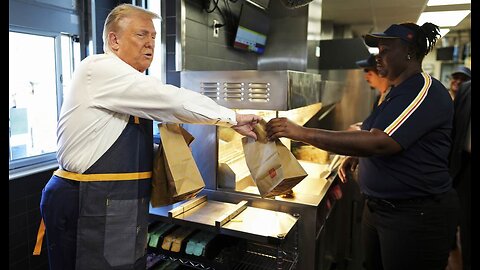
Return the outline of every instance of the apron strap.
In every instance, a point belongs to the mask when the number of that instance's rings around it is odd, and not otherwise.
[[[103,181],[120,181],[135,180],[150,179],[152,176],[152,171],[146,172],[120,173],[116,173],[94,174],[81,174],[70,172],[61,169],[57,169],[54,173],[56,176],[67,179],[71,180],[84,182]]]
[[[33,255],[40,255],[42,245],[43,241],[43,238],[45,234],[45,227],[44,222],[42,217],[38,230],[36,244],[33,253]]]
[[[129,122],[128,120],[129,123],[138,124],[136,125],[140,124],[140,118],[138,116],[134,116],[132,114],[129,118]]]

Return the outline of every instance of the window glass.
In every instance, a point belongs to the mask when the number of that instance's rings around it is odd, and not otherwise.
[[[10,161],[56,152],[57,95],[55,60],[55,41],[54,37],[49,37],[13,32],[9,32],[9,111]]]

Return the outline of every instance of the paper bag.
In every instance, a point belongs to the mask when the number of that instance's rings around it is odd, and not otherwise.
[[[191,198],[197,195],[205,186],[205,184],[192,155],[189,145],[194,139],[193,136],[177,124],[158,124],[161,138],[161,142],[154,156],[152,182],[151,203],[153,207],[167,205]]]
[[[268,141],[266,137],[266,123],[263,119],[255,128],[257,135],[257,141],[251,138],[247,137],[242,138],[244,152],[247,165],[262,197],[271,197],[287,193],[308,175],[291,152],[280,140]]]

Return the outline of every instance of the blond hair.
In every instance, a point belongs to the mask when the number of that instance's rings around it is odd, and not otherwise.
[[[161,17],[155,13],[140,7],[129,4],[120,4],[113,9],[108,15],[105,21],[103,33],[103,46],[104,52],[110,51],[108,40],[108,33],[112,31],[118,31],[119,26],[119,22],[125,18],[137,14],[139,14],[150,17],[152,19],[158,19]]]

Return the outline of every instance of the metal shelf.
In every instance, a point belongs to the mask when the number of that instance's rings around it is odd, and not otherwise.
[[[276,246],[271,246],[252,242],[247,244],[246,250],[238,252],[239,257],[232,261],[223,264],[215,261],[215,258],[209,261],[204,258],[200,258],[196,260],[189,258],[184,254],[149,254],[147,266],[147,269],[154,269],[157,264],[167,261],[173,261],[193,269],[210,270],[270,270],[274,269],[281,270],[294,270],[298,261],[298,253],[294,251],[286,251]]]
[[[294,270],[298,261],[298,225],[296,221],[300,216],[291,216],[295,221],[288,225],[284,235],[267,236],[268,240],[275,237],[276,241],[267,241],[264,234],[247,226],[250,229],[242,234],[236,233],[232,235],[231,231],[222,229],[231,223],[238,227],[239,220],[250,221],[260,214],[265,215],[268,210],[249,207],[252,213],[248,214],[248,207],[242,202],[235,205],[229,205],[230,212],[224,212],[215,219],[209,217],[209,222],[216,220],[210,227],[218,229],[217,235],[205,246],[210,248],[210,252],[197,257],[186,253],[184,249],[179,252],[174,252],[157,247],[149,249],[147,269],[153,269],[159,263],[167,261],[174,261],[188,267],[195,269],[222,270],[269,270],[273,269],[282,270]],[[168,212],[169,220],[176,222],[176,217],[185,218],[184,213],[193,210],[198,214],[198,205],[206,206],[204,199],[190,203],[177,206]],[[256,222],[257,227],[268,227],[273,225],[262,222]],[[191,222],[186,225],[179,225],[196,227],[196,223]],[[230,228],[234,230],[245,230],[245,228]],[[276,216],[281,212],[270,211]],[[216,208],[218,202],[211,201]],[[272,229],[265,235],[270,235]],[[275,224],[280,224],[277,219]],[[262,213],[256,213],[259,209]],[[280,215],[281,220],[284,215]]]
[[[293,227],[297,224],[298,218],[287,213],[247,206],[246,201],[242,201],[237,204],[222,202],[207,199],[205,195],[180,204],[170,206],[150,208],[151,217],[155,220],[176,224],[183,226],[188,226],[203,230],[210,231],[233,236],[257,242],[272,244],[279,244],[283,242]]]
[[[284,270],[294,270],[298,261],[298,252],[294,251],[286,251],[278,247],[269,246],[265,245],[261,245],[257,243],[249,243],[246,250],[244,254],[238,262],[234,266],[233,270],[269,270],[273,269]]]
[[[187,259],[171,256],[163,254],[159,254],[157,255],[153,255],[155,259],[155,263],[150,266],[147,265],[147,270],[152,269],[154,269],[156,265],[164,261],[173,261],[178,263],[181,265],[187,266],[193,269],[208,270],[219,270],[214,267],[208,265],[204,263],[199,262]]]

